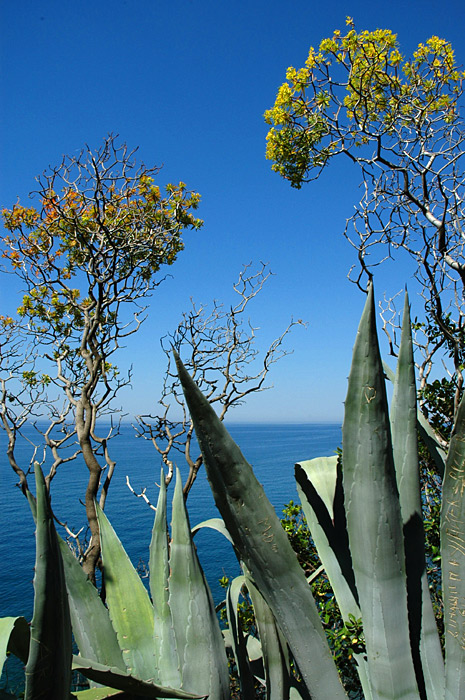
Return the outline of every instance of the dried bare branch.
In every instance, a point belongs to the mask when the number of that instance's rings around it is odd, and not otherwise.
[[[126,484],[130,491],[138,498],[142,498],[145,503],[153,510],[156,512],[156,508],[151,502],[146,494],[146,488],[143,488],[140,493],[137,493],[131,485],[129,477],[126,474]]]
[[[137,436],[151,441],[167,469],[165,483],[170,484],[174,468],[173,454],[182,455],[188,467],[188,474],[184,487],[184,492],[186,499],[202,464],[202,454],[193,454],[193,425],[184,403],[182,391],[174,368],[171,347],[175,348],[182,357],[185,365],[211,404],[218,404],[218,414],[221,421],[232,407],[240,405],[250,394],[263,391],[270,387],[266,384],[271,366],[289,353],[284,347],[284,342],[292,328],[297,325],[302,325],[302,321],[291,321],[281,335],[262,353],[255,347],[257,329],[245,315],[251,302],[262,290],[264,285],[272,274],[267,265],[262,263],[257,272],[252,272],[248,263],[242,270],[237,281],[233,286],[236,302],[227,310],[216,300],[211,311],[205,306],[197,306],[193,301],[191,311],[184,313],[182,320],[175,331],[162,339],[162,346],[167,358],[167,369],[159,403],[163,410],[157,416],[143,415],[137,417]]]

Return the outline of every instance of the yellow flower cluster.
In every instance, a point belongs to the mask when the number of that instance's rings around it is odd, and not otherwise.
[[[442,117],[446,124],[454,121],[457,112],[456,107],[465,74],[457,69],[451,44],[435,36],[418,46],[411,61],[405,60],[398,47],[396,34],[386,29],[356,32],[352,18],[348,17],[346,23],[349,29],[345,35],[336,29],[332,37],[322,39],[317,51],[311,47],[303,68],[288,67],[286,74],[286,82],[279,88],[273,108],[265,112],[265,120],[271,127],[267,138],[266,157],[274,162],[272,167],[297,186],[311,167],[321,167],[336,150],[334,143],[341,142],[341,120],[345,113],[346,121],[342,130],[356,147],[369,142],[370,135],[385,129],[414,129],[418,119],[430,115]]]

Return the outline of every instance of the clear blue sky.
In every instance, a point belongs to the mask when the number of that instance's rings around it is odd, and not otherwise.
[[[10,206],[34,188],[34,177],[48,166],[58,164],[63,154],[74,154],[86,143],[95,148],[109,132],[115,132],[131,146],[140,146],[139,157],[148,165],[163,165],[159,183],[182,180],[203,196],[199,215],[206,221],[202,231],[186,234],[186,248],[171,271],[173,275],[153,296],[149,321],[118,362],[121,366],[134,363],[133,389],[120,398],[129,413],[148,413],[155,407],[163,371],[163,357],[157,346],[159,337],[175,327],[191,296],[201,304],[216,298],[230,304],[232,283],[245,262],[266,260],[276,274],[251,310],[252,321],[260,327],[263,346],[283,330],[291,316],[308,321],[308,329],[297,329],[288,341],[295,353],[276,366],[272,378],[275,389],[255,397],[232,415],[233,420],[280,421],[340,420],[342,414],[352,346],[364,298],[345,278],[354,256],[341,233],[359,193],[357,172],[341,164],[332,167],[318,182],[296,191],[272,171],[264,156],[266,129],[262,114],[272,103],[289,65],[302,66],[310,48],[337,28],[344,29],[346,15],[353,16],[358,29],[389,28],[397,33],[403,52],[408,53],[434,33],[452,42],[459,63],[465,64],[465,2],[452,0],[443,5],[431,0],[355,1],[252,0],[229,3],[219,0],[114,0],[110,2],[55,0],[12,2],[0,2],[2,35],[1,58],[1,161],[0,206]],[[408,269],[392,265],[375,281],[377,294],[394,294],[408,281]],[[0,280],[0,313],[7,313],[16,304],[10,278]]]

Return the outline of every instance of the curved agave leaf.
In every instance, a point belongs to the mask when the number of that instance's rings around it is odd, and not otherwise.
[[[26,669],[25,699],[30,700],[46,697],[50,700],[61,700],[68,696],[71,680],[72,639],[70,617],[63,566],[44,479],[40,466],[36,462],[35,467],[36,493],[36,558],[34,584],[34,611],[31,626],[31,633],[29,653]]]
[[[304,513],[320,558],[334,591],[342,616],[346,621],[350,614],[359,619],[361,615],[349,547],[343,503],[342,484],[342,475],[338,469],[338,456],[316,458],[295,464],[295,473],[297,489]]]
[[[179,700],[196,700],[205,698],[206,696],[191,693],[181,690],[163,687],[148,680],[143,680],[132,675],[124,672],[117,668],[112,668],[88,659],[78,656],[73,658],[73,670],[80,672],[88,678],[98,683],[109,686],[113,688],[131,693],[137,696],[153,698],[167,698]]]
[[[182,667],[182,675],[183,687],[209,696],[210,700],[226,700],[229,696],[230,690],[228,664],[222,635],[211,594],[199,562],[193,541],[183,494],[180,473],[177,469],[172,511],[172,537],[170,551],[169,603],[173,620],[178,652]]]
[[[146,680],[154,678],[156,671],[153,640],[154,612],[147,592],[115,532],[101,508],[96,503],[96,507],[101,539],[103,565],[105,580],[106,598],[109,609],[110,618],[123,654],[123,659],[130,675]]]
[[[197,438],[204,458],[207,474],[217,507],[233,539],[235,546],[274,615],[287,640],[295,660],[314,700],[321,700],[346,698],[333,661],[308,583],[273,508],[247,462],[207,400],[202,394],[175,353],[179,375],[190,412],[193,419]]]
[[[383,370],[377,340],[373,290],[371,285],[356,338],[347,394],[343,427],[343,482],[349,542],[363,622],[370,676],[374,698],[418,700],[419,694],[411,654],[408,621],[404,545],[400,507],[393,459],[388,410]]]
[[[29,648],[30,632],[28,623],[24,617],[19,616],[17,617],[8,617],[0,618],[0,676],[1,676],[4,663],[7,657],[7,652],[11,652],[25,663],[27,662]]]
[[[399,492],[404,538],[406,561],[407,591],[410,633],[412,645],[412,656],[415,667],[418,685],[430,700],[442,700],[444,696],[444,666],[439,636],[430,595],[426,571],[419,460],[418,455],[417,414],[417,397],[408,295],[406,292],[405,298],[401,339],[391,407],[391,426],[394,461]]]
[[[213,529],[221,534],[234,546],[234,543],[225,525],[223,520],[220,518],[212,518],[201,522],[192,528],[192,534],[195,535],[200,529],[207,528]]]
[[[451,439],[444,476],[441,515],[442,586],[444,606],[445,643],[445,700],[464,700],[465,696],[465,531],[465,393],[460,404]]]
[[[291,672],[289,655],[286,642],[276,623],[275,619],[269,607],[247,571],[245,575],[246,584],[253,606],[255,619],[260,639],[265,679],[266,694],[267,700],[288,700],[290,690]]]
[[[239,599],[242,587],[245,583],[245,576],[239,575],[233,579],[228,587],[226,598],[226,608],[231,645],[239,676],[239,681],[242,697],[247,698],[253,698],[255,694],[254,687],[254,676],[251,669],[247,647],[247,640],[242,629],[241,621],[238,612]]]
[[[118,700],[129,700],[131,696],[130,696],[124,691],[107,687],[98,687],[72,693],[70,697],[77,700],[105,700],[108,698],[118,698]]]
[[[361,615],[350,554],[343,501],[342,476],[337,456],[323,457],[297,463],[295,469],[297,489],[302,506],[312,537],[336,598],[343,619],[347,621],[352,616],[359,620]],[[365,700],[372,700],[371,686],[368,675],[368,667],[364,654],[354,654]]]

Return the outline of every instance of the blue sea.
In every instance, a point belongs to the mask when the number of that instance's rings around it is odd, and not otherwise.
[[[298,499],[293,475],[295,462],[315,457],[332,455],[341,444],[341,425],[326,424],[256,424],[250,425],[228,424],[228,429],[254,470],[269,499],[279,515],[285,503]],[[145,487],[148,498],[156,505],[161,461],[150,442],[134,438],[134,429],[128,424],[122,426],[121,433],[110,442],[111,454],[117,465],[110,489],[105,511],[135,566],[139,566],[142,571],[147,560],[154,513],[141,498],[136,498],[127,487],[126,475],[137,493]],[[6,458],[5,435],[0,435],[0,494],[0,616],[24,615],[29,621],[32,615],[34,563],[35,554],[34,525],[26,499],[15,485],[17,480]],[[83,501],[87,472],[84,463],[79,459],[61,465],[52,485],[52,505],[56,516],[76,531],[86,523]],[[225,594],[217,582],[224,575],[231,577],[237,575],[238,567],[231,546],[221,535],[209,529],[199,531],[195,539],[200,560],[217,604]],[[218,514],[202,467],[188,499],[189,518],[192,526]],[[17,458],[21,466],[27,466],[30,456],[30,446],[24,443],[18,445]],[[177,454],[177,463],[185,477],[187,473],[182,454]]]

